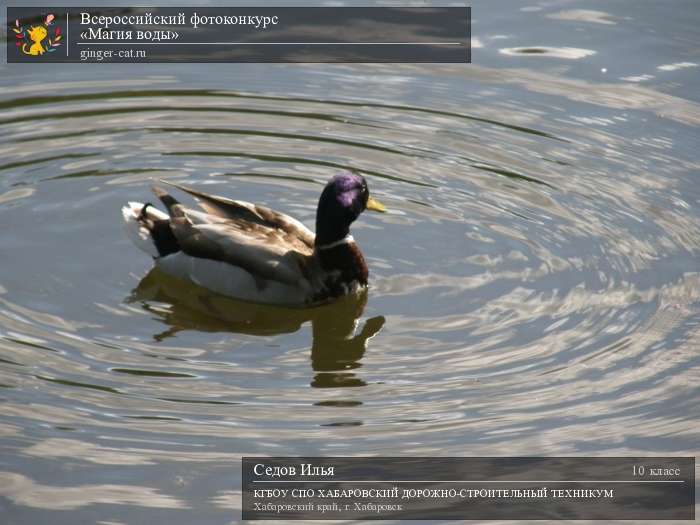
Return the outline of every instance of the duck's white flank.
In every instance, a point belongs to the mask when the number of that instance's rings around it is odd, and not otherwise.
[[[176,253],[155,259],[156,265],[169,274],[194,283],[221,294],[245,300],[262,303],[292,306],[303,306],[306,298],[312,293],[311,287],[303,281],[296,285],[288,284],[278,281],[255,277],[243,268],[223,262],[191,256],[180,251]]]

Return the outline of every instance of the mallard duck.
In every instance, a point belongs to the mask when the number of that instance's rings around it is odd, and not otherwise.
[[[154,186],[153,191],[167,209],[167,214],[149,204],[130,202],[121,209],[129,235],[138,247],[153,257],[155,264],[165,272],[223,295],[254,302],[299,307],[319,305],[366,288],[368,281],[368,269],[362,253],[349,232],[350,225],[365,210],[385,211],[384,206],[370,196],[365,178],[355,173],[343,173],[333,177],[322,191],[317,207],[315,235],[299,221],[287,215],[259,205],[207,194],[179,184],[166,183],[194,197],[204,211],[185,207],[162,188]]]

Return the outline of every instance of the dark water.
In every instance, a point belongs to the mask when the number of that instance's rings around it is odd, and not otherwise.
[[[4,523],[229,523],[240,518],[240,457],[244,455],[699,455],[700,193],[699,11],[695,2],[473,3],[474,64],[466,66],[410,65],[86,66],[0,67],[0,387],[0,509]],[[170,179],[214,193],[271,205],[312,225],[321,184],[344,167],[359,169],[391,213],[362,216],[353,230],[372,271],[368,297],[308,311],[288,311],[227,300],[152,272],[150,259],[130,244],[122,228],[120,206],[128,200],[147,200],[152,178]]]

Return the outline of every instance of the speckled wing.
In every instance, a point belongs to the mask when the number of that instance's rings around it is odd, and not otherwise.
[[[286,233],[275,228],[247,222],[227,220],[178,205],[179,209],[173,215],[170,222],[171,229],[183,252],[193,257],[208,259],[226,263],[244,269],[257,280],[275,281],[294,286],[300,286],[306,278],[311,260],[308,248],[297,240],[290,243]],[[302,252],[298,248],[306,248]]]
[[[161,182],[177,188],[193,196],[205,211],[215,216],[236,222],[241,221],[285,232],[287,241],[296,238],[313,251],[315,237],[314,233],[296,219],[290,216],[266,207],[243,201],[234,200],[201,192],[185,186],[166,181]]]

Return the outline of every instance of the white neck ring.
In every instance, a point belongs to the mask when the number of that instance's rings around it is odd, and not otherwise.
[[[352,235],[349,234],[344,237],[334,242],[322,245],[317,245],[315,249],[322,250],[326,250],[334,248],[340,245],[345,244],[353,243],[354,239]]]

